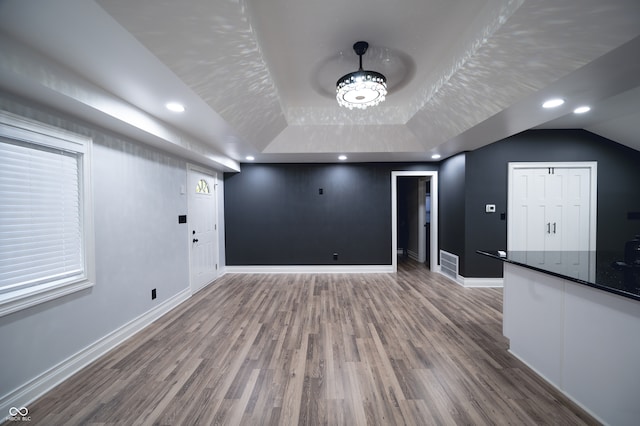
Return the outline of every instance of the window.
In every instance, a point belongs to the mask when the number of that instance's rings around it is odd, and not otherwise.
[[[0,316],[89,287],[94,283],[93,258],[93,236],[90,170],[91,139],[20,117],[0,110]]]
[[[207,194],[211,193],[210,192],[209,186],[206,180],[202,179],[200,179],[197,185],[196,189],[196,193]]]

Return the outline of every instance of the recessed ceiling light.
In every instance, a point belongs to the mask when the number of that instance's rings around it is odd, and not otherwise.
[[[435,154],[430,157],[433,159],[440,159],[441,157],[441,155],[439,154]]]
[[[166,108],[171,111],[174,112],[183,112],[185,111],[185,107],[181,104],[176,102],[170,102],[166,104]]]
[[[590,111],[591,108],[588,106],[581,106],[577,108],[574,111],[575,114],[582,114],[587,112]]]
[[[554,99],[550,99],[543,103],[543,108],[555,108],[565,103],[564,99],[556,98]]]
[[[343,161],[347,160],[347,156],[345,155],[340,155],[338,158],[338,160]]]
[[[255,157],[253,156],[246,156],[246,160],[250,161],[254,161],[255,159]]]

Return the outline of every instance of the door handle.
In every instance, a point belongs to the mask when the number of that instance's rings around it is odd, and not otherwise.
[[[556,231],[556,224],[554,221],[553,228],[553,232],[555,235]]]
[[[548,223],[547,224],[547,232],[548,234],[552,233],[550,231],[550,224],[551,226],[550,222]]]
[[[192,241],[193,243],[197,243],[199,240],[194,238]]]

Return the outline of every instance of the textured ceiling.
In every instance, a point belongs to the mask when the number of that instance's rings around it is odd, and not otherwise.
[[[188,149],[199,144],[239,162],[248,154],[256,156],[259,161],[335,161],[335,154],[346,152],[353,161],[387,161],[428,160],[433,153],[449,155],[483,145],[533,127],[554,123],[558,127],[585,127],[607,132],[633,120],[596,120],[581,122],[565,118],[570,110],[541,111],[538,104],[546,94],[606,105],[606,100],[616,96],[638,110],[637,94],[624,98],[620,94],[639,85],[638,55],[628,55],[622,66],[631,71],[621,74],[603,59],[618,49],[636,52],[640,33],[640,2],[584,0],[405,0],[393,2],[378,0],[325,1],[295,0],[184,0],[177,2],[150,0],[54,0],[47,2],[0,1],[0,28],[16,53],[24,46],[52,60],[145,114],[171,127],[172,142]],[[388,76],[389,94],[384,104],[362,111],[338,107],[334,94],[336,78],[356,69],[358,60],[351,46],[357,40],[367,40],[371,47],[363,59],[364,67],[381,72]],[[118,115],[71,90],[66,83],[43,78],[34,72],[34,83],[111,116]],[[18,54],[5,57],[3,88],[19,92],[11,80],[24,80]],[[169,115],[161,106],[171,98],[185,102],[188,111],[180,117]],[[589,63],[597,72],[581,73]],[[137,127],[127,116],[119,119]],[[154,137],[167,138],[157,131]]]

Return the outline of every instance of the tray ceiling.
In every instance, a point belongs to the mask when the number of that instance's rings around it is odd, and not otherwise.
[[[427,160],[436,152],[446,156],[481,146],[524,130],[550,123],[566,128],[570,110],[541,111],[538,104],[547,94],[565,97],[569,108],[575,99],[595,105],[640,85],[638,74],[638,41],[640,34],[640,5],[637,1],[467,0],[405,0],[400,2],[272,0],[186,0],[178,2],[111,0],[55,0],[34,6],[11,0],[0,3],[0,28],[8,38],[47,57],[137,109],[224,156],[241,162],[245,155],[255,155],[258,161],[335,161],[335,154],[346,153],[354,161]],[[363,111],[341,109],[335,101],[335,82],[340,76],[357,69],[358,59],[352,49],[354,41],[367,40],[371,47],[363,59],[364,67],[387,74],[389,90],[386,102]],[[161,109],[169,98],[186,103],[187,111],[178,118]],[[587,129],[596,122],[594,115],[572,125]],[[5,69],[5,90],[10,90],[11,69]],[[623,66],[609,64],[626,55]],[[599,130],[611,128],[599,120]],[[596,71],[585,73],[588,64]]]

